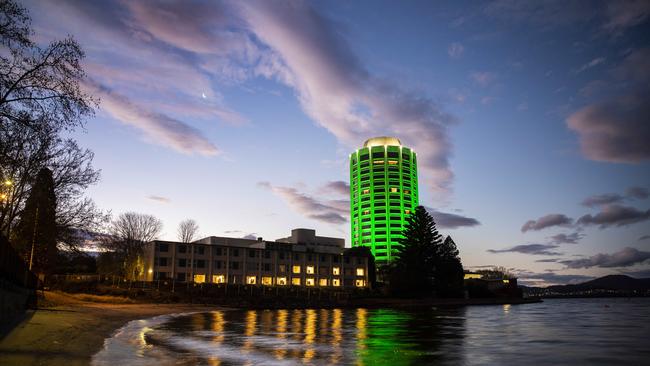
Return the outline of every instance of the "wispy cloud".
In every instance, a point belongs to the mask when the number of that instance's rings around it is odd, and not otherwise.
[[[465,48],[462,44],[457,42],[452,42],[454,43],[450,44],[447,50],[449,57],[456,59],[461,57],[464,52]]]
[[[600,253],[590,257],[581,259],[559,261],[559,263],[566,265],[569,268],[582,268],[601,267],[605,268],[618,267],[627,267],[647,261],[650,257],[650,252],[641,251],[635,248],[627,247],[619,251],[610,254],[606,253]]]
[[[439,228],[451,229],[455,229],[461,227],[471,227],[478,226],[481,224],[477,219],[456,214],[443,212],[429,207],[425,207],[428,212],[433,218]]]
[[[101,108],[107,112],[116,119],[141,131],[148,142],[168,147],[185,154],[197,154],[209,156],[218,154],[219,151],[214,144],[201,134],[198,130],[183,122],[170,117],[164,114],[147,110],[136,104],[124,96],[117,93],[105,86],[95,83],[86,83],[85,87],[102,99]]]
[[[292,209],[308,218],[319,221],[332,224],[343,224],[347,222],[347,217],[349,214],[349,201],[345,200],[333,200],[321,201],[309,195],[299,191],[297,188],[291,187],[275,186],[268,182],[259,182],[258,186],[271,190],[275,194],[283,199]]]
[[[572,219],[563,214],[549,214],[539,218],[535,220],[529,220],[522,226],[521,230],[522,232],[533,231],[537,231],[555,226],[559,226],[566,227],[571,225],[573,221]]]
[[[332,194],[344,196],[349,198],[350,192],[350,187],[348,183],[343,181],[331,181],[327,183],[322,187],[321,187],[320,191],[325,194]]]
[[[615,193],[609,193],[594,195],[590,196],[583,200],[582,205],[589,207],[596,207],[608,205],[613,204],[619,204],[627,200],[642,200],[647,198],[650,196],[650,192],[647,188],[634,186],[627,189],[624,195],[619,194]]]
[[[597,66],[604,63],[607,60],[603,57],[598,57],[584,64],[578,68],[576,69],[575,73],[580,73],[584,71]]]
[[[171,203],[171,199],[170,199],[166,197],[154,195],[151,195],[147,197],[147,199],[161,203],[166,203],[164,204]]]
[[[562,233],[554,235],[550,237],[551,241],[551,243],[556,244],[577,244],[584,236],[585,235],[579,232],[574,232],[569,234]]]
[[[471,79],[477,84],[483,87],[487,87],[488,86],[496,80],[496,74],[492,72],[484,71],[475,71],[470,74],[470,79]]]
[[[488,249],[487,252],[494,253],[502,253],[513,252],[525,254],[538,255],[559,255],[563,254],[552,250],[558,248],[558,245],[552,244],[523,244],[521,245],[517,245],[513,247],[504,249]]]

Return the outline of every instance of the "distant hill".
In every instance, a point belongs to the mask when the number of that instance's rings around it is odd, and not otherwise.
[[[637,279],[624,275],[609,275],[578,284],[574,284],[550,286],[545,288],[533,287],[523,287],[524,293],[530,296],[622,296],[629,295],[646,296],[650,295],[650,278]]]

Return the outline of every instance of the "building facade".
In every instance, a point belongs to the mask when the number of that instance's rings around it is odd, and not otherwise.
[[[401,144],[399,139],[392,137],[376,137],[366,141],[362,147],[350,155],[351,241],[353,247],[360,246],[369,247],[378,265],[390,263],[399,244],[397,241],[400,237],[408,216],[418,205],[418,192],[417,161],[415,152]]]
[[[145,270],[142,280],[149,281],[173,279],[180,282],[241,284],[271,286],[294,286],[332,288],[363,288],[369,286],[368,275],[369,258],[348,253],[344,247],[344,239],[315,236],[315,230],[303,229],[294,229],[290,237],[269,241],[210,236],[191,243],[185,243],[166,241],[152,241],[145,246],[144,257]]]

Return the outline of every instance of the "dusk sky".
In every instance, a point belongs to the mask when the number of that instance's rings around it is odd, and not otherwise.
[[[465,267],[496,265],[511,268],[525,284],[573,283],[606,274],[623,273],[650,278],[650,5],[649,1],[553,1],[435,2],[431,1],[201,2],[81,1],[27,1],[37,39],[42,44],[71,35],[80,42],[86,53],[87,91],[101,99],[99,111],[74,138],[95,152],[94,166],[102,171],[102,180],[87,193],[102,208],[115,214],[130,211],[152,214],[164,221],[163,239],[175,240],[178,222],[189,217],[198,221],[202,236],[261,236],[270,241],[287,235],[293,227],[313,228],[321,235],[349,238],[348,155],[373,136],[395,136],[418,153],[420,201],[436,217],[440,232],[455,239]]]

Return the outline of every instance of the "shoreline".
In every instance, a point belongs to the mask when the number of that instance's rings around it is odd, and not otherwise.
[[[105,340],[130,321],[175,313],[238,309],[234,307],[214,305],[186,304],[168,304],[135,302],[126,298],[104,297],[89,295],[76,295],[47,291],[43,302],[45,306],[29,311],[21,322],[0,339],[0,365],[37,365],[66,366],[89,365],[92,357],[102,349]],[[366,298],[352,301],[342,307],[413,309],[418,308],[453,306],[517,304],[539,302],[539,300],[523,299],[425,299]]]

